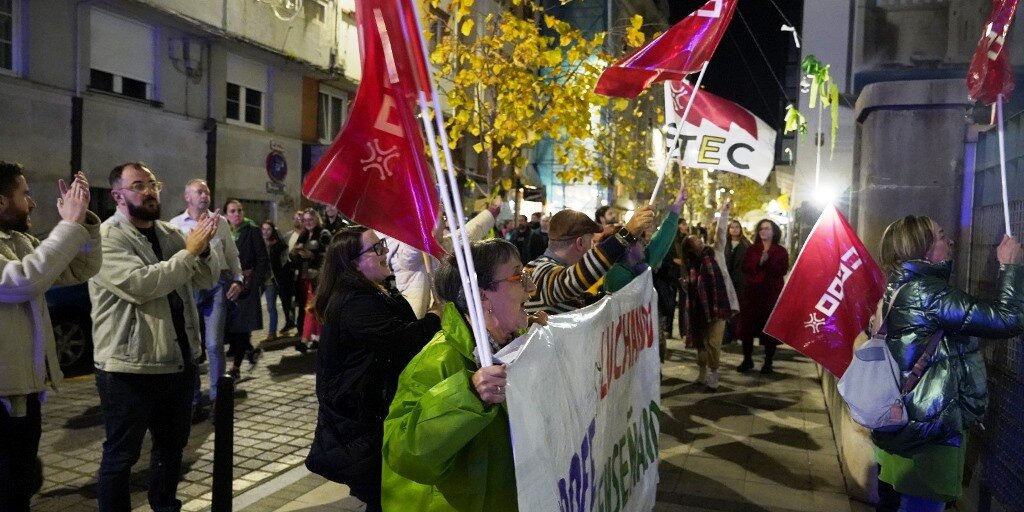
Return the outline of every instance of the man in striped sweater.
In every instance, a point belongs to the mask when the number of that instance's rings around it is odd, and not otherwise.
[[[644,206],[636,211],[628,223],[613,235],[605,237],[595,245],[594,236],[602,230],[593,219],[579,211],[568,209],[556,213],[551,219],[548,233],[549,245],[544,254],[526,265],[525,271],[531,275],[537,288],[525,305],[526,311],[531,314],[542,311],[552,315],[576,310],[592,302],[594,297],[586,293],[612,266],[622,256],[641,233],[654,224],[654,213],[650,206]]]

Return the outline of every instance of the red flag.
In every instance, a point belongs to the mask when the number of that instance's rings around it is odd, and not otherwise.
[[[682,80],[688,74],[699,71],[703,64],[709,60],[717,47],[734,13],[737,0],[710,0],[702,8],[695,11],[654,40],[606,69],[602,74],[595,89],[597,93],[608,96],[635,98],[654,82],[666,80]]]
[[[1003,51],[1005,40],[1013,20],[1018,0],[993,0],[993,9],[971,61],[967,77],[968,96],[973,100],[980,100],[988,104],[994,103],[1000,94],[1006,97],[1012,92],[1015,86],[1014,76],[1009,63],[1007,53]]]
[[[410,0],[357,0],[356,7],[362,58],[362,78],[346,125],[303,182],[303,194],[313,200],[337,206],[340,211],[353,220],[439,257],[445,253],[432,235],[436,224],[438,198],[424,154],[425,147],[413,108],[418,93],[430,91],[430,82]]]
[[[831,204],[822,214],[813,228],[772,313],[765,328],[766,333],[790,345],[819,363],[838,378],[842,376],[852,359],[854,340],[867,326],[886,285],[884,274],[840,213]]]

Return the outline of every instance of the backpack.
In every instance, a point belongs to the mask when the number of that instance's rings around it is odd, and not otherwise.
[[[901,372],[886,343],[888,315],[903,284],[894,293],[885,315],[881,316],[881,300],[875,318],[881,318],[881,325],[869,340],[855,350],[853,359],[838,383],[838,391],[848,406],[851,418],[857,423],[873,431],[888,432],[899,430],[909,422],[904,399],[916,386],[928,365],[943,335],[941,328],[932,334],[924,352],[918,359],[904,383],[900,385]]]

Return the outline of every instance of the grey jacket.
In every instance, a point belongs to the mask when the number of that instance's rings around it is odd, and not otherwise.
[[[200,353],[199,318],[193,298],[193,287],[204,289],[212,287],[216,281],[217,254],[213,252],[205,257],[197,257],[186,251],[183,234],[171,224],[161,221],[155,222],[158,239],[165,261],[158,260],[148,240],[130,222],[120,210],[101,224],[103,267],[89,282],[92,311],[95,367],[104,371],[143,374],[175,373],[184,370],[184,359],[178,346],[167,295],[176,290],[184,303],[185,325],[192,353],[196,358]]]
[[[65,221],[60,222],[43,242],[25,233],[0,231],[0,323],[3,333],[0,337],[0,397],[25,395],[46,390],[48,381],[55,389],[62,379],[49,313],[43,294],[53,285],[68,285],[82,283],[97,272],[102,264],[99,235],[99,218],[89,212],[85,226]]]

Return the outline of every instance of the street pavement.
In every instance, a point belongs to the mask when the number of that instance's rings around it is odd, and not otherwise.
[[[662,407],[667,416],[662,420],[657,511],[815,511],[858,512],[871,507],[848,500],[815,365],[794,351],[781,346],[774,375],[738,374],[733,369],[740,359],[738,345],[728,345],[723,352],[722,382],[717,393],[707,393],[694,381],[696,374],[693,351],[683,349],[681,340],[671,339],[662,382]],[[313,373],[315,353],[300,355],[284,341],[265,344],[266,354],[255,371],[244,373],[236,391],[235,431],[234,510],[247,512],[316,511],[360,511],[364,505],[348,495],[348,488],[309,473],[302,464],[310,444],[316,416]],[[95,511],[95,483],[104,435],[94,380],[91,375],[72,379],[44,404],[41,452],[46,474],[44,487],[33,503],[33,511]],[[186,511],[206,510],[210,508],[214,431],[208,420],[193,427],[184,463],[184,476],[178,492]],[[148,510],[145,497],[148,469],[148,443],[132,475],[132,502],[137,510]]]

